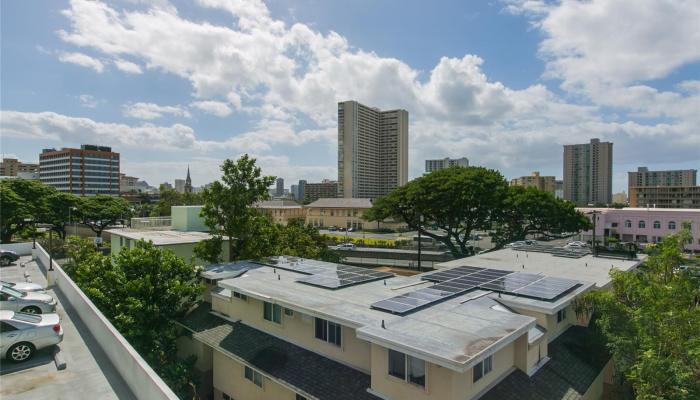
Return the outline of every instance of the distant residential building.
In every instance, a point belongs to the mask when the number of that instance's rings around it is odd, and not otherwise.
[[[31,163],[23,163],[17,159],[11,158],[4,158],[0,163],[0,176],[18,176],[18,174],[22,172],[29,173],[39,173],[39,164]],[[25,179],[32,175],[24,175]]]
[[[298,185],[297,193],[297,197],[295,199],[300,202],[306,201],[305,200],[305,196],[307,180],[299,180]],[[337,194],[337,188],[336,190],[336,196]]]
[[[338,102],[338,196],[349,198],[376,198],[386,194],[395,188],[404,185],[408,180],[408,112],[401,109],[385,111],[363,105],[355,101]]]
[[[592,139],[586,144],[564,145],[563,170],[564,192],[564,198],[582,206],[590,204],[612,204],[612,176],[613,154],[613,142],[602,142],[598,139]]]
[[[542,191],[549,192],[547,193],[555,194],[555,176],[541,176],[538,171],[534,171],[530,176],[523,176],[519,178],[512,179],[509,185],[514,186],[533,187]]]
[[[333,181],[325,179],[319,183],[305,183],[304,188],[304,202],[307,203],[315,201],[321,198],[334,198],[338,197],[338,190],[339,185],[337,181]]]
[[[690,243],[685,244],[686,249],[700,252],[700,209],[681,209],[631,207],[622,209],[608,208],[576,208],[585,214],[598,210],[596,225],[596,235],[598,241],[603,241],[603,237],[613,237],[624,242],[649,243],[659,242],[669,235],[680,233],[684,223],[690,223]],[[592,230],[580,233],[581,239],[588,241],[592,239]]]
[[[465,157],[461,157],[463,158],[453,159],[449,158],[439,159],[425,160],[425,172],[428,173],[438,170],[448,168],[454,166],[469,167],[469,160]]]
[[[190,174],[190,170],[188,165],[187,169],[187,173],[185,181],[183,191],[184,189],[184,193],[192,193],[193,191],[193,189]]]
[[[59,191],[84,196],[101,194],[118,196],[120,188],[120,155],[107,146],[81,145],[81,148],[44,149],[40,155],[39,172],[41,182],[54,187]]]
[[[564,198],[563,181],[564,180],[555,180],[555,197],[559,199],[563,199]]]
[[[614,204],[627,204],[628,202],[627,193],[624,191],[621,192],[613,194],[612,200]]]
[[[185,193],[185,189],[186,181],[185,179],[175,179],[174,182],[175,191],[179,193]]]
[[[261,201],[253,206],[258,209],[269,215],[273,222],[285,225],[292,219],[305,219],[305,210],[301,204],[291,200],[269,200],[265,201]]]
[[[278,197],[282,197],[284,194],[284,179],[280,177],[276,179],[276,196]]]
[[[299,200],[299,196],[298,185],[296,184],[292,184],[290,187],[290,191],[291,197],[295,200]]]
[[[690,209],[700,209],[700,186],[649,186],[647,187],[630,187],[629,198],[629,207],[673,208]]]
[[[135,192],[139,190],[137,185],[140,178],[132,176],[128,176],[125,174],[120,174],[120,192],[123,193]]]
[[[628,172],[628,191],[631,192],[631,187],[665,186],[693,186],[697,185],[697,169],[680,170],[650,171],[647,167],[639,167],[636,172]]]

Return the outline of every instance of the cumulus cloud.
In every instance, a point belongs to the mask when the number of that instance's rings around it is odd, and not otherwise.
[[[81,66],[93,69],[98,73],[102,73],[104,69],[103,63],[99,60],[82,53],[72,52],[64,52],[59,54],[59,61],[66,63],[70,63]]]
[[[122,106],[122,112],[124,116],[144,120],[150,120],[160,118],[166,115],[176,116],[189,118],[191,115],[187,110],[180,106],[164,106],[152,103],[136,102],[138,103],[132,103]]]
[[[100,100],[96,99],[94,96],[86,94],[81,94],[83,95],[78,96],[78,98],[82,105],[87,108],[96,108],[97,106],[100,102]]]
[[[190,104],[190,106],[198,109],[208,114],[214,115],[222,118],[227,116],[231,114],[232,112],[231,108],[225,103],[217,101],[198,101]]]
[[[142,69],[138,64],[128,61],[120,59],[115,59],[114,63],[117,68],[122,71],[131,74],[142,74]]]

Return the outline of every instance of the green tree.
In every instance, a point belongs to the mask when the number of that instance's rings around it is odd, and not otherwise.
[[[615,270],[611,272],[613,290],[593,292],[586,297],[586,310],[593,309],[598,316],[597,323],[604,335],[617,367],[632,385],[636,398],[641,400],[682,399],[700,398],[700,270],[696,268],[679,269],[684,262],[681,247],[690,234],[686,231],[679,235],[667,237],[638,271],[624,272]]]
[[[322,260],[332,262],[340,262],[340,257],[336,251],[330,250],[326,244],[326,240],[322,237],[317,229],[310,225],[306,225],[304,219],[290,219],[286,226],[279,226],[278,231],[278,235],[275,241],[276,246],[275,253]]]
[[[193,251],[194,256],[199,259],[200,259],[209,264],[216,264],[223,261],[222,254],[223,239],[219,236],[215,236],[210,239],[203,240],[195,244]]]
[[[479,167],[453,167],[439,170],[415,179],[375,201],[372,208],[364,214],[365,219],[372,221],[382,220],[389,217],[397,218],[404,221],[412,230],[420,230],[423,235],[430,237],[446,245],[455,257],[462,257],[473,253],[468,242],[473,230],[489,229],[502,218],[504,204],[508,196],[508,186],[502,175],[497,171]],[[425,229],[432,225],[436,226],[442,233]]]
[[[66,238],[66,224],[68,223],[69,211],[70,210],[72,222],[76,222],[76,211],[80,201],[79,197],[69,193],[55,192],[46,197],[46,201],[47,211],[43,221],[52,225],[52,230],[56,232],[62,240]]]
[[[132,249],[124,249],[114,256],[103,256],[88,249],[91,245],[86,242],[71,251],[74,261],[68,270],[76,283],[131,344],[169,385],[174,391],[184,397],[192,398],[192,383],[189,377],[194,360],[178,361],[176,343],[178,328],[174,321],[182,317],[195,303],[203,288],[198,282],[195,267],[167,250],[158,249],[150,242],[139,241]]]
[[[492,236],[497,248],[501,247],[510,242],[524,239],[529,235],[534,235],[551,238],[560,237],[563,233],[576,232],[590,228],[590,223],[587,217],[575,209],[575,205],[571,202],[559,199],[552,194],[532,187],[528,188],[520,186],[511,186],[496,229]]]
[[[0,240],[4,243],[10,243],[13,235],[36,223],[48,222],[48,211],[47,198],[56,192],[56,190],[35,180],[15,179],[0,181]]]
[[[201,213],[207,225],[215,236],[228,238],[229,254],[229,262],[246,256],[246,250],[255,244],[256,237],[254,228],[259,222],[262,217],[260,211],[252,207],[254,203],[269,198],[268,188],[276,178],[272,176],[262,176],[261,170],[256,164],[256,160],[245,154],[235,162],[229,159],[225,160],[221,167],[223,174],[221,181],[215,181],[202,192],[203,206]]]
[[[98,195],[94,196],[81,198],[78,204],[77,217],[81,223],[89,227],[95,233],[97,237],[101,237],[103,230],[121,220],[129,218],[131,214],[131,208],[126,200],[122,198],[105,195]]]
[[[203,201],[201,193],[180,193],[173,189],[160,185],[160,199],[157,204],[153,207],[151,214],[154,216],[171,216],[171,206],[192,205],[201,205]]]

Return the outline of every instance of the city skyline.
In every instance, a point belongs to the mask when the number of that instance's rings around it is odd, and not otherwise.
[[[403,108],[410,112],[409,179],[422,175],[425,159],[467,156],[472,164],[499,169],[508,180],[535,171],[561,178],[561,145],[585,142],[594,137],[615,143],[613,193],[627,188],[627,173],[643,165],[653,170],[698,169],[700,137],[693,129],[698,126],[697,107],[700,97],[698,33],[694,23],[700,13],[697,4],[681,2],[632,7],[594,2],[553,4],[512,1],[467,5],[452,3],[429,11],[410,3],[398,11],[388,3],[374,6],[377,17],[385,7],[397,13],[402,26],[334,4],[310,4],[304,1],[283,4],[208,2],[209,6],[161,2],[156,5],[73,1],[36,7],[18,2],[3,4],[3,23],[2,154],[36,163],[41,149],[99,142],[122,154],[122,171],[155,184],[181,177],[171,175],[185,164],[191,164],[193,185],[200,186],[218,178],[220,161],[248,152],[259,159],[264,171],[294,183],[302,178],[314,183],[337,175],[337,102],[352,99],[384,109]],[[639,23],[601,47],[599,37],[615,27],[623,12]],[[179,46],[207,39],[212,44],[185,51]],[[404,28],[438,20],[416,33]],[[164,22],[173,28],[168,33],[157,28]],[[657,37],[652,43],[638,40],[642,37]],[[258,57],[249,57],[255,49],[262,49]],[[500,52],[505,45],[518,51]]]

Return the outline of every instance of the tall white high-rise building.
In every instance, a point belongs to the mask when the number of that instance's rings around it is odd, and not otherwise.
[[[376,198],[386,194],[396,187],[403,185],[408,181],[408,111],[400,109],[384,111],[361,104],[356,101],[338,102],[338,197],[355,198]]]
[[[563,185],[564,189],[564,199],[572,201],[578,205],[583,206],[590,204],[612,204],[612,176],[613,154],[613,142],[602,142],[598,139],[591,139],[589,144],[564,145]]]

